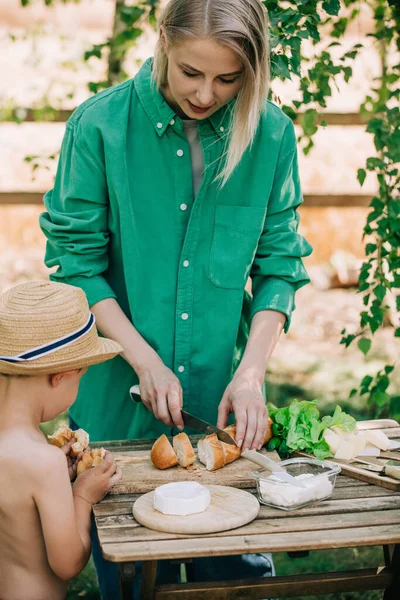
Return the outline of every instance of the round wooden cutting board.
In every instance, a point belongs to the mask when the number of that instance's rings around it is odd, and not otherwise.
[[[205,512],[184,516],[165,515],[153,508],[153,496],[154,492],[150,492],[140,497],[133,505],[133,515],[137,522],[151,529],[165,532],[185,534],[202,534],[218,532],[236,528],[245,525],[257,517],[260,507],[258,500],[251,494],[243,490],[231,487],[215,485],[206,485],[211,494],[211,503]]]

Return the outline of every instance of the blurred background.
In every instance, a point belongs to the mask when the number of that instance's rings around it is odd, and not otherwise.
[[[374,173],[368,173],[362,188],[357,178],[358,169],[364,169],[367,158],[376,155],[372,134],[366,131],[366,116],[360,108],[387,64],[399,62],[396,48],[388,44],[384,49],[370,33],[375,31],[377,17],[371,2],[357,3],[357,13],[350,16],[345,8],[356,3],[345,2],[337,19],[349,19],[340,40],[340,55],[360,44],[362,48],[352,57],[351,78],[346,82],[346,73],[339,73],[326,99],[326,107],[315,106],[319,126],[312,130],[313,147],[304,155],[304,143],[299,144],[300,171],[305,201],[301,209],[301,232],[314,247],[314,253],[305,261],[313,283],[298,292],[292,327],[278,344],[267,373],[268,394],[271,402],[282,405],[294,398],[320,401],[321,413],[331,412],[337,403],[358,419],[372,418],[377,413],[360,393],[348,394],[368,375],[372,376],[387,364],[395,367],[385,391],[389,396],[385,412],[398,405],[400,410],[399,338],[393,334],[400,324],[394,295],[389,298],[382,325],[374,334],[371,349],[365,357],[354,343],[347,348],[340,343],[344,329],[351,333],[358,331],[363,299],[357,288],[361,265],[366,257],[362,234],[378,184]],[[0,0],[0,293],[17,283],[49,276],[43,262],[45,242],[38,225],[38,217],[42,210],[42,196],[52,185],[65,124],[72,110],[93,93],[135,74],[144,60],[152,54],[157,34],[154,28],[155,15],[162,1],[89,0],[72,1],[42,0]],[[350,549],[339,556],[321,551],[315,559],[291,561],[282,555],[277,558],[277,573],[322,569],[332,561],[349,569],[362,555],[365,565],[377,556],[370,550]],[[291,105],[299,95],[299,79],[284,76],[273,81],[273,99],[280,105]],[[90,564],[82,576],[72,583],[69,598],[99,598]],[[322,23],[320,40],[304,39],[302,54],[310,59],[338,38]],[[295,122],[299,136],[304,138],[305,124],[299,117]],[[369,600],[382,597],[380,591],[362,595]],[[339,48],[331,46],[332,57],[339,57]],[[335,598],[359,598],[356,594],[343,594]]]

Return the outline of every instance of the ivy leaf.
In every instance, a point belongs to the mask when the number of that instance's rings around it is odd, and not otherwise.
[[[291,74],[289,68],[289,60],[287,56],[283,54],[275,54],[272,59],[271,64],[273,75],[282,79],[291,79]]]
[[[381,284],[380,284],[373,289],[374,294],[381,304],[386,294],[386,290],[387,291],[385,286]]]
[[[325,0],[322,4],[322,9],[330,15],[338,15],[340,8],[340,1],[338,0]]]
[[[396,297],[396,305],[397,311],[399,311],[400,313],[400,295]]]
[[[377,250],[377,245],[372,243],[368,243],[365,250],[367,255],[369,255],[373,253]]]
[[[377,390],[375,394],[374,393],[373,398],[377,406],[382,407],[386,405],[389,399],[389,395],[387,392],[383,392],[379,390]]]
[[[400,327],[396,329],[395,332],[395,337],[400,337]]]
[[[358,341],[358,347],[365,356],[367,355],[370,349],[372,343],[370,339],[366,338],[363,338]]]
[[[365,169],[360,168],[357,172],[357,178],[359,182],[361,187],[363,186],[367,174]]]
[[[373,380],[373,379],[371,376],[367,375],[362,379],[361,384],[362,387],[366,387],[368,389]]]

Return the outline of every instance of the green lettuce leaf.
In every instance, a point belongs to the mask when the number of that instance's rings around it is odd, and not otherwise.
[[[321,418],[317,405],[318,401],[301,401],[293,400],[290,405],[279,409],[272,405],[268,405],[270,416],[274,423],[272,427],[273,437],[268,445],[268,449],[277,449],[280,454],[296,451],[306,451],[321,460],[333,456],[323,436],[325,429],[335,426],[340,427],[345,431],[352,431],[356,425],[355,419],[341,410],[340,405],[336,407],[333,415]],[[277,444],[280,438],[281,443]]]

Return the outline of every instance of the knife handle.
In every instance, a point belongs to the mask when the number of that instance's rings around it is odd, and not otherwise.
[[[387,465],[384,468],[384,474],[395,479],[400,480],[400,466]]]
[[[140,389],[139,385],[135,385],[131,387],[129,391],[131,397],[134,401],[138,403],[141,402]]]
[[[286,470],[277,463],[276,463],[266,456],[261,454],[254,450],[247,449],[242,452],[242,456],[264,468],[265,468],[273,472],[280,471],[284,471]]]

